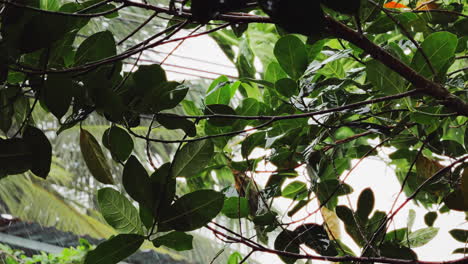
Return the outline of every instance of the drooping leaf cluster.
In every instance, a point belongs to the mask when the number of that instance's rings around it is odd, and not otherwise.
[[[89,21],[101,19],[107,23],[119,23],[117,6],[132,7],[132,1],[87,1],[83,2],[24,0],[4,4],[1,15],[0,75],[0,177],[28,172],[46,180],[53,155],[50,139],[79,127],[79,147],[89,172],[102,187],[97,194],[97,206],[105,221],[119,233],[88,253],[84,263],[118,263],[139,249],[145,240],[180,251],[193,249],[191,232],[206,227],[215,232],[221,232],[214,221],[230,219],[247,226],[259,242],[275,251],[286,264],[300,259],[303,246],[322,256],[358,256],[416,260],[418,256],[413,249],[426,244],[438,234],[437,216],[453,210],[468,211],[467,118],[437,99],[396,70],[384,57],[374,56],[376,50],[398,60],[418,80],[433,84],[449,94],[450,100],[466,101],[467,6],[457,1],[447,1],[436,9],[384,8],[385,1],[294,1],[272,0],[250,1],[193,1],[162,9],[154,3],[135,5],[140,8],[173,15],[165,27],[146,40],[136,39],[133,46],[126,48],[116,39],[127,39],[109,30],[89,32]],[[140,62],[141,51],[171,42],[176,33],[192,30],[198,24],[205,27],[238,71],[238,78],[218,77],[200,94],[195,93],[193,83],[169,80],[164,66]],[[430,211],[423,217],[427,227],[413,231],[411,218],[405,228],[387,229],[397,212],[375,207],[374,193],[370,188],[362,191],[356,205],[345,205],[340,197],[353,193],[354,189],[346,183],[354,160],[391,153],[385,157],[394,168],[404,196]],[[322,223],[294,222],[295,216],[318,206],[315,213],[329,210],[331,217]],[[363,251],[353,253],[330,228],[332,221],[343,223],[346,232]],[[170,159],[153,161],[151,144],[176,145]],[[333,20],[368,42],[348,42],[335,35]],[[32,118],[39,107],[52,115],[60,128],[49,131],[49,122]],[[86,122],[94,118],[105,119],[107,124],[101,136],[85,128]],[[466,230],[454,229],[449,233],[458,241],[466,242]],[[156,128],[181,136],[177,140],[167,139],[158,134]],[[290,202],[287,211],[278,210],[274,205],[279,200]],[[138,155],[136,140],[146,142],[145,155]],[[262,186],[255,179],[266,173],[268,178]],[[229,260],[235,263],[243,259],[234,253]],[[122,166],[122,175],[115,175],[113,167]],[[256,246],[243,237],[236,237],[248,246]],[[461,245],[454,253],[463,253],[467,250]],[[217,21],[231,23],[219,27]]]

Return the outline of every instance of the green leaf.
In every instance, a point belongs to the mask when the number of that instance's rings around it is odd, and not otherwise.
[[[113,158],[118,162],[123,162],[128,159],[134,147],[133,141],[129,134],[122,128],[116,126],[112,126],[105,131],[102,138],[103,145],[108,149],[109,149],[111,153]]]
[[[207,105],[204,112],[205,115],[237,115],[236,111],[229,106],[228,105],[218,104],[213,104],[211,105]],[[210,118],[209,117],[208,122],[214,126],[232,126],[232,124],[237,120],[230,118]]]
[[[56,11],[58,10],[60,6],[60,2],[57,0],[41,0],[40,3],[40,8],[46,10],[52,11]]]
[[[139,111],[146,113],[157,113],[163,110],[171,109],[177,106],[185,97],[188,91],[188,87],[184,85],[177,82],[165,82],[153,87],[149,90],[146,93],[143,97],[142,101],[139,106]]]
[[[388,32],[393,30],[398,27],[392,19],[387,16],[382,16],[370,24],[366,31],[367,32],[373,34],[380,34]],[[409,29],[415,24],[422,20],[417,14],[413,13],[406,12],[401,14],[394,15],[393,18],[399,22],[405,29]]]
[[[318,71],[318,73],[331,78],[337,78],[342,79],[346,77],[346,73],[343,66],[343,63],[338,60],[333,60],[333,61],[326,63],[324,67]]]
[[[243,197],[231,197],[227,199],[226,199],[223,206],[222,213],[228,217],[229,218],[237,219],[238,218],[244,218],[248,216],[249,212],[249,204],[247,199]]]
[[[444,202],[446,206],[450,209],[460,211],[468,211],[468,202],[467,202],[461,189],[458,189],[450,193],[444,198]]]
[[[192,250],[193,248],[193,236],[182,232],[175,231],[159,237],[158,237],[152,241],[154,246],[156,247],[165,246],[174,250],[179,251]]]
[[[0,90],[0,130],[1,130],[6,134],[7,134],[12,124],[12,119],[14,112],[14,108],[13,106],[12,99],[9,94],[7,89],[4,89]]]
[[[296,232],[285,229],[277,236],[274,243],[274,247],[276,250],[299,254],[300,250],[298,241],[295,240],[296,236]],[[295,263],[297,259],[293,257],[291,257],[279,256],[283,262],[288,263],[286,264],[291,264]]]
[[[206,94],[205,101],[207,105],[215,104],[219,104],[228,105],[231,99],[234,95],[240,83],[232,84],[230,83],[228,77],[222,76],[217,79],[213,81],[213,82],[208,89]]]
[[[211,190],[200,190],[185,195],[180,198],[170,207],[168,215],[162,219],[161,223],[170,226],[177,231],[190,231],[198,229],[202,227],[208,223],[219,214],[223,207],[224,201],[224,196],[222,193]]]
[[[425,213],[424,220],[427,226],[432,227],[438,216],[437,212],[428,212],[426,215]]]
[[[12,139],[8,139],[6,140],[0,139],[0,178],[8,175],[19,174],[27,171],[32,168],[33,158],[32,151],[29,144],[23,139],[14,138]]]
[[[45,135],[41,130],[31,126],[27,126],[24,132],[23,137],[29,146],[32,152],[33,158],[31,170],[34,174],[46,180],[46,178],[50,171],[52,159],[52,148],[51,144],[48,139]]]
[[[458,248],[453,251],[452,254],[464,254],[464,255],[468,254],[468,248],[464,247],[466,248]]]
[[[453,229],[449,231],[450,235],[456,240],[463,243],[467,243],[468,239],[468,230],[458,229]]]
[[[135,93],[139,95],[144,95],[148,91],[154,89],[167,82],[166,74],[163,68],[158,64],[153,64],[151,65],[143,65],[139,66],[138,70],[134,73],[133,78],[136,84],[135,89]]]
[[[108,164],[104,154],[98,142],[92,134],[82,128],[80,131],[80,146],[83,157],[88,168],[95,179],[102,183],[107,184],[113,184],[113,180],[111,172]]]
[[[279,80],[275,83],[275,88],[278,93],[286,97],[287,98],[289,98],[293,96],[298,94],[299,90],[297,83],[293,80],[288,78],[284,78]]]
[[[59,119],[63,117],[66,113],[71,104],[72,98],[72,79],[66,76],[54,75],[49,75],[46,81],[44,82],[43,93],[44,102],[48,109]]]
[[[374,86],[378,90],[388,95],[400,93],[404,92],[406,88],[405,82],[403,78],[395,72],[384,65],[380,62],[376,60],[372,60],[366,63],[367,78]]]
[[[415,218],[416,218],[416,214],[414,210],[412,209],[410,209],[408,214],[407,223],[407,227],[409,231],[411,231],[414,224]]]
[[[409,233],[408,238],[404,240],[403,239],[402,244],[411,248],[421,247],[422,246],[426,244],[434,238],[437,234],[440,228],[428,227],[427,228],[423,228]]]
[[[295,200],[301,200],[307,197],[308,191],[307,186],[304,182],[298,181],[294,181],[287,185],[282,191],[282,195],[283,197]]]
[[[125,164],[122,177],[122,183],[125,189],[129,196],[139,203],[151,209],[151,206],[153,201],[151,183],[149,176],[145,169],[141,164],[136,157],[132,155]]]
[[[75,57],[75,65],[81,65],[97,61],[116,55],[116,44],[113,35],[110,31],[102,31],[92,35],[82,42],[77,51]]]
[[[294,231],[297,238],[297,243],[304,244],[311,248],[321,255],[328,256],[336,256],[338,253],[335,248],[330,239],[324,227],[320,225],[311,223],[309,224],[303,224],[298,227]]]
[[[188,136],[192,137],[196,136],[196,129],[195,124],[187,119],[182,118],[178,117],[171,117],[171,114],[167,114],[163,115],[159,115],[155,118],[161,125],[168,129],[182,129]]]
[[[358,199],[356,214],[359,218],[361,220],[366,222],[368,220],[369,216],[372,211],[374,207],[374,196],[373,192],[370,188],[366,188],[366,189],[362,191]]]
[[[116,264],[121,261],[125,259],[131,255],[138,250],[144,241],[144,236],[133,234],[119,234],[98,245],[95,249],[88,252],[84,260],[84,264]]]
[[[277,215],[278,215],[276,212],[270,211],[266,213],[261,215],[255,216],[253,219],[253,221],[255,225],[264,226],[271,225],[275,223]]]
[[[153,208],[155,214],[159,213],[167,209],[174,199],[176,190],[176,182],[175,178],[171,175],[170,171],[171,167],[171,163],[165,163],[156,170],[150,177],[153,195],[153,203],[151,208]]]
[[[212,158],[214,151],[214,147],[213,143],[209,140],[202,140],[185,144],[182,148],[177,154],[174,160],[172,170],[172,177],[189,177],[195,175],[202,170],[208,165]]]
[[[303,42],[297,37],[293,35],[288,35],[279,39],[276,44],[274,49],[274,53],[279,63],[282,68],[291,78],[296,80],[300,78],[307,68],[308,64],[308,58],[307,51]]]
[[[265,139],[266,133],[264,132],[257,132],[246,137],[242,144],[241,149],[241,153],[244,158],[247,158],[256,147],[263,147],[265,143]]]
[[[128,199],[119,192],[111,188],[103,188],[98,191],[97,198],[101,214],[108,224],[118,231],[122,233],[127,233],[142,234],[142,224],[137,210]]]
[[[352,187],[346,184],[342,184],[337,180],[325,180],[327,181],[320,182],[317,186],[316,194],[321,204],[327,202],[325,206],[330,209],[333,209],[337,202],[337,197],[343,195],[349,194],[353,191]]]
[[[380,249],[382,256],[390,258],[404,259],[411,260],[416,260],[417,256],[415,252],[409,248],[395,243],[389,242],[388,241],[383,243],[380,247]]]
[[[264,74],[264,79],[269,82],[272,83],[274,83],[279,80],[284,78],[288,78],[288,77],[287,73],[283,70],[278,62],[271,62],[267,67]]]
[[[441,71],[448,68],[444,66],[455,56],[455,52],[458,42],[457,36],[451,33],[447,32],[437,32],[428,36],[421,45],[422,51],[425,53],[434,69],[436,72],[436,77],[441,75],[446,73]],[[412,61],[411,66],[415,71],[428,78],[433,78],[434,76],[422,53],[418,50],[414,56]]]
[[[242,255],[238,252],[235,252],[231,254],[228,259],[227,264],[239,264],[242,260],[243,259]]]

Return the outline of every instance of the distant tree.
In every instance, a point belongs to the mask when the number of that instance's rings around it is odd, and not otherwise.
[[[83,160],[92,176],[85,184],[101,187],[96,196],[97,206],[105,221],[119,233],[86,254],[85,263],[117,263],[138,250],[145,240],[180,251],[193,250],[191,231],[206,228],[222,242],[243,244],[253,252],[276,254],[287,264],[300,260],[325,260],[344,263],[421,263],[413,249],[429,242],[439,231],[433,226],[438,214],[468,210],[467,130],[467,5],[457,0],[439,2],[348,0],[287,1],[283,0],[239,1],[203,0],[181,1],[94,0],[82,2],[51,0],[1,0],[0,82],[0,129],[5,134],[0,140],[0,177],[28,172],[46,180],[55,161],[51,140],[76,127],[80,128],[79,144]],[[222,75],[199,95],[190,83],[168,80],[161,61],[151,65],[141,58],[152,49],[170,43],[180,43],[203,35],[212,36],[239,71],[237,80]],[[345,170],[353,171],[350,161],[376,155],[381,147],[394,150],[387,158],[394,167],[402,188],[389,212],[374,207],[373,189],[366,189],[360,194],[356,209],[338,204],[338,198],[354,191],[346,182]],[[412,227],[390,230],[394,217],[412,201],[427,209],[424,219],[428,227],[413,231]],[[353,253],[332,229],[340,220],[348,234],[362,251]],[[130,26],[118,16],[126,10],[139,10],[146,21]],[[461,243],[455,254],[466,254],[467,230],[453,229],[449,233]],[[276,167],[264,187],[255,181],[262,164]],[[313,203],[320,205],[306,217],[298,221],[284,221]],[[99,138],[85,125],[104,119],[105,130]],[[271,205],[279,197],[290,199],[291,205],[286,212]],[[244,263],[252,255],[241,256],[235,253],[229,263]],[[318,213],[324,214],[324,223],[310,223],[309,217]],[[155,19],[166,22],[156,31],[148,25]],[[467,263],[467,257],[446,263]],[[263,150],[260,158],[251,154],[256,149]],[[400,195],[407,196],[402,204],[396,204]],[[14,183],[16,175],[6,179]],[[72,168],[76,161],[68,160]]]

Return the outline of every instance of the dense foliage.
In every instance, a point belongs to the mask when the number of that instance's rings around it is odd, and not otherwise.
[[[302,258],[343,262],[419,263],[413,248],[427,244],[439,231],[433,225],[438,215],[453,211],[468,211],[467,124],[468,117],[467,62],[468,23],[466,2],[457,0],[425,1],[339,0],[177,1],[94,0],[80,2],[52,0],[1,0],[0,83],[0,177],[28,173],[47,179],[54,161],[51,140],[79,126],[79,145],[82,157],[94,179],[88,184],[101,187],[96,196],[96,205],[105,221],[119,233],[86,254],[85,263],[117,263],[135,252],[147,240],[157,247],[164,246],[180,251],[193,250],[191,231],[206,228],[223,242],[243,244],[254,252],[276,254],[287,264]],[[168,80],[164,66],[140,62],[142,54],[159,46],[208,34],[215,40],[239,71],[236,80],[221,75],[200,93],[191,83]],[[374,192],[369,188],[360,193],[356,209],[338,203],[338,197],[350,194],[354,190],[345,182],[353,160],[376,155],[382,147],[393,151],[387,158],[394,167],[406,201],[388,208],[374,208]],[[96,20],[109,25],[121,23],[119,10],[140,10],[147,19],[118,40],[112,30],[92,31],[88,25]],[[392,220],[411,201],[429,210],[424,219],[428,227],[412,231],[411,227],[391,230]],[[354,253],[334,235],[331,224],[339,220],[344,224],[346,232],[362,250]],[[86,123],[99,118],[107,120],[105,132],[98,136],[86,129]],[[453,229],[450,234],[461,243],[455,254],[466,252],[467,230]],[[166,21],[164,27],[148,34],[139,34],[155,18]],[[303,220],[285,221],[318,201],[319,206]],[[254,180],[266,165],[275,167],[264,186]],[[277,210],[272,204],[279,196],[292,201],[288,211]],[[307,218],[326,211],[329,215],[322,224],[313,223]],[[166,146],[171,155],[151,152],[156,144]],[[243,257],[235,252],[229,263],[244,263],[250,255]],[[144,156],[136,147],[138,140],[146,144]],[[46,122],[32,118],[38,110],[49,114],[40,115]],[[163,137],[161,130],[170,131],[172,138]],[[228,227],[226,219],[234,219],[235,227]],[[254,230],[255,238],[249,237],[247,230]],[[466,263],[464,257],[452,263]]]
[[[64,249],[61,253],[57,254],[48,254],[43,252],[32,256],[28,256],[22,251],[13,249],[6,245],[0,244],[0,262],[7,264],[34,264],[38,263],[43,264],[78,264],[83,263],[83,260],[87,253],[92,247],[87,240],[82,239],[79,241],[80,245],[75,248],[68,248]]]

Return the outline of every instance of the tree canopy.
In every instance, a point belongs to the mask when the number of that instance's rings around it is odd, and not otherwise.
[[[342,263],[437,263],[419,259],[413,249],[429,243],[439,232],[434,225],[438,215],[457,211],[468,212],[467,123],[468,119],[467,80],[468,7],[464,1],[306,0],[170,0],[100,0],[78,1],[52,0],[1,0],[0,36],[0,181],[24,184],[59,185],[57,167],[63,147],[80,154],[63,166],[87,177],[79,185],[100,188],[92,196],[86,217],[109,224],[117,233],[86,254],[84,264],[112,264],[121,261],[139,249],[145,241],[179,251],[193,250],[191,231],[204,229],[214,234],[220,242],[241,244],[252,252],[243,256],[234,252],[228,263],[245,263],[254,252],[276,255],[289,264],[302,260],[324,260]],[[202,82],[170,80],[163,63],[181,45],[190,45],[190,40],[204,35],[212,37],[237,69],[237,77],[220,76],[208,85]],[[382,155],[382,148],[391,151],[384,158],[395,170],[401,189],[390,208],[375,208],[375,194],[370,187],[361,192],[356,206],[341,203],[341,198],[355,191],[345,180],[365,158]],[[416,230],[409,227],[393,229],[392,221],[411,202],[427,210],[424,220],[428,227]],[[163,60],[151,63],[144,59],[152,49],[172,43],[178,44]],[[449,234],[460,243],[454,254],[467,254],[468,230],[453,228]],[[341,223],[361,252],[353,252],[333,230]],[[141,21],[122,20],[123,12],[141,13]],[[280,198],[289,199],[288,210],[279,210],[273,203]],[[293,220],[294,214],[314,207],[304,219]],[[87,128],[97,120],[102,128],[97,132]],[[324,223],[313,223],[311,216],[323,215]],[[74,131],[80,135],[72,140],[60,140]],[[265,184],[257,184],[258,175],[269,176]],[[468,258],[462,257],[446,263],[466,263]],[[77,164],[86,164],[86,171],[77,169]],[[25,182],[18,174],[28,175],[30,180]],[[397,203],[399,196],[405,196],[404,203]],[[11,209],[11,203],[3,202],[2,206]],[[97,208],[102,218],[92,212]]]

